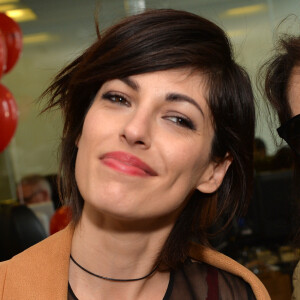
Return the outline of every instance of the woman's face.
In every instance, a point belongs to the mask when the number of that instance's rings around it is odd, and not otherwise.
[[[210,155],[214,132],[210,112],[205,97],[206,92],[204,79],[201,75],[185,70],[168,70],[131,76],[127,78],[112,80],[103,84],[86,116],[81,135],[77,142],[78,150],[75,173],[78,186],[86,205],[94,211],[117,218],[129,220],[170,216],[175,218],[184,205],[189,194],[196,189],[207,194],[213,192],[219,187],[230,163],[228,158],[221,163],[211,162]]]
[[[296,115],[300,114],[300,66],[297,66],[293,68],[291,77],[289,81],[288,97],[290,106],[291,108],[292,116],[296,116]]]

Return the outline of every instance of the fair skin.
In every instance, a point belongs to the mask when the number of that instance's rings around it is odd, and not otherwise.
[[[300,114],[300,66],[295,66],[292,71],[290,80],[289,81],[288,95],[288,100],[291,108],[292,116],[296,116],[296,115]]]
[[[71,252],[73,256],[82,266],[95,273],[114,278],[136,278],[148,274],[155,266],[155,260],[170,232],[190,193],[196,189],[204,193],[214,192],[220,185],[231,161],[229,157],[218,164],[210,159],[211,146],[214,133],[209,110],[205,97],[206,90],[203,76],[184,70],[169,70],[132,76],[121,80],[116,79],[107,82],[102,86],[86,116],[81,135],[77,142],[78,151],[75,172],[78,187],[85,202],[81,219],[74,232]],[[168,286],[169,272],[157,272],[146,280],[127,283],[117,283],[92,277],[70,263],[69,278],[73,291],[80,300],[91,299],[162,299]]]

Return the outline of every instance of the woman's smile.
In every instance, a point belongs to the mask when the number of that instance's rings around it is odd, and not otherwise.
[[[129,153],[118,151],[114,151],[116,152],[110,152],[105,154],[100,158],[103,163],[104,164],[109,167],[123,173],[134,176],[146,177],[151,176],[157,176],[157,173],[149,166],[144,162],[137,157]]]

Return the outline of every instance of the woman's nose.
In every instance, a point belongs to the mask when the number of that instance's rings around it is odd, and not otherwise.
[[[151,116],[145,112],[136,111],[132,113],[127,121],[126,121],[121,133],[121,139],[125,140],[129,145],[134,146],[138,146],[146,149],[150,147],[151,143]]]

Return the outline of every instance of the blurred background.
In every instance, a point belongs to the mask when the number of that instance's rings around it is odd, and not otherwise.
[[[61,114],[56,111],[40,115],[43,106],[36,103],[39,96],[49,85],[59,70],[75,58],[96,39],[94,16],[97,6],[99,10],[98,18],[101,31],[122,18],[149,8],[170,8],[186,10],[209,19],[224,29],[231,39],[237,60],[250,74],[255,92],[257,104],[256,182],[252,205],[246,218],[237,220],[236,229],[219,241],[215,241],[215,245],[243,263],[257,273],[261,273],[261,261],[273,266],[273,271],[281,271],[289,276],[279,279],[267,277],[273,286],[281,285],[285,290],[273,292],[275,299],[288,299],[291,291],[291,272],[298,255],[290,247],[288,234],[292,225],[290,224],[293,207],[291,197],[291,165],[290,152],[281,150],[285,145],[272,134],[274,127],[270,130],[268,122],[271,116],[265,106],[264,100],[257,90],[256,83],[258,69],[265,60],[271,56],[275,41],[281,33],[299,33],[300,25],[300,0],[241,0],[235,1],[225,0],[86,0],[0,0],[0,10],[19,24],[23,34],[23,48],[21,56],[15,67],[1,78],[1,82],[12,92],[17,103],[19,112],[17,129],[9,145],[0,155],[0,204],[17,198],[16,185],[27,174],[40,174],[50,178],[54,177],[58,169],[57,151],[60,140],[62,127]],[[273,187],[285,186],[279,192]],[[53,200],[58,209],[57,199]],[[57,193],[54,187],[54,193],[56,199]],[[236,247],[231,247],[234,241]]]

